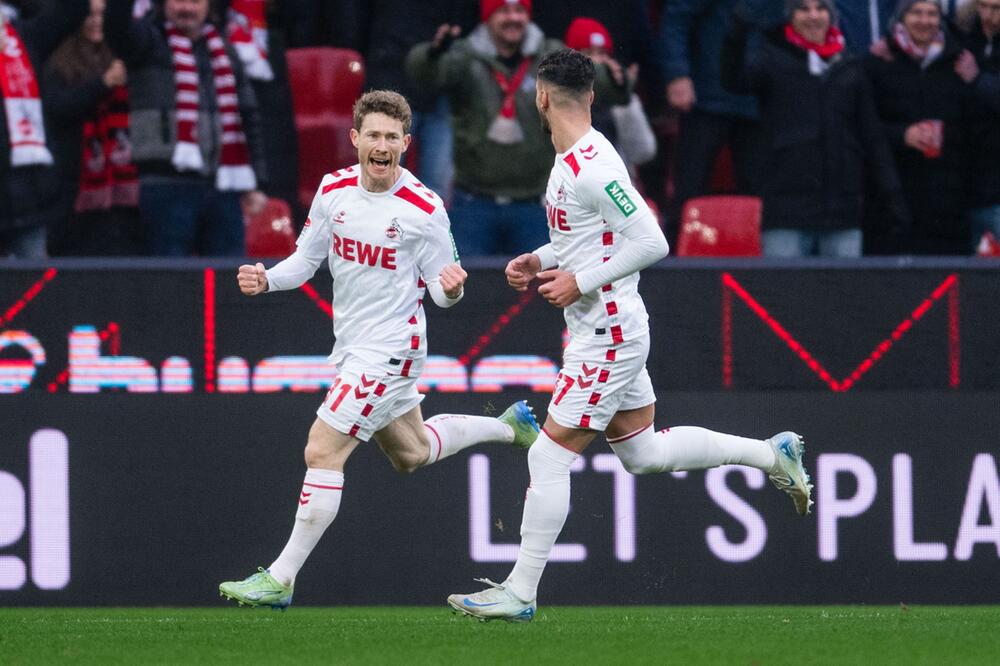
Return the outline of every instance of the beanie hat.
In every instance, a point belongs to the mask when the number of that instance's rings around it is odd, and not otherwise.
[[[893,15],[891,23],[895,23],[900,22],[905,14],[909,11],[911,7],[919,2],[926,2],[935,5],[940,11],[942,7],[940,0],[900,0]]]
[[[568,48],[580,51],[590,48],[600,48],[609,53],[613,51],[613,43],[610,35],[604,25],[594,19],[583,17],[577,17],[572,21],[567,30],[564,41]]]
[[[786,20],[790,20],[795,10],[801,8],[804,4],[804,0],[785,0],[785,16]],[[833,0],[819,0],[819,4],[829,11],[831,20],[831,24],[836,24],[838,20],[838,15]]]
[[[485,22],[502,6],[506,4],[519,4],[525,8],[530,15],[532,8],[532,0],[480,0],[480,14],[481,22]]]

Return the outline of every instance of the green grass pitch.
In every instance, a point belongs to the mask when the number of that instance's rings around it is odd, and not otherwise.
[[[0,609],[0,664],[17,664],[361,664],[614,664],[857,664],[885,666],[891,664],[1000,664],[1000,607],[861,606],[801,607],[542,607],[532,624],[483,623],[451,613],[447,608],[403,607],[292,608],[286,612],[244,608]]]

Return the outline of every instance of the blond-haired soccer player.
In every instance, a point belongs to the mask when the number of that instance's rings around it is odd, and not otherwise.
[[[523,512],[519,555],[513,570],[501,585],[482,578],[490,587],[479,593],[450,595],[448,602],[454,609],[479,618],[529,622],[536,612],[536,590],[551,550],[568,515],[570,495],[570,465],[601,431],[626,469],[634,474],[710,468],[725,464],[745,464],[767,472],[776,486],[790,494],[800,515],[809,513],[811,485],[801,462],[804,444],[797,434],[785,431],[766,440],[749,439],[688,426],[659,431],[653,429],[655,395],[645,365],[650,345],[647,313],[637,289],[640,270],[665,257],[669,248],[655,218],[631,184],[627,169],[609,141],[591,126],[594,67],[589,57],[569,49],[551,53],[538,66],[536,103],[544,126],[549,129],[557,153],[546,192],[550,244],[512,259],[505,270],[510,286],[522,292],[536,276],[545,281],[538,290],[551,304],[563,309],[571,337],[542,431],[527,455],[531,479]]]
[[[426,321],[422,304],[425,289],[439,307],[451,307],[462,298],[466,273],[460,266],[442,201],[399,164],[410,142],[411,108],[400,94],[388,91],[368,92],[355,103],[351,139],[358,152],[359,163],[323,177],[294,253],[268,271],[261,264],[240,266],[238,276],[239,288],[248,295],[296,288],[313,276],[325,258],[332,276],[335,344],[330,358],[340,371],[319,409],[305,448],[306,471],[291,536],[275,562],[244,580],[221,583],[220,594],[241,604],[286,608],[291,602],[295,576],[337,514],[344,485],[344,464],[358,444],[374,438],[398,471],[411,472],[481,442],[506,442],[526,449],[537,436],[538,426],[526,402],[517,402],[497,418],[444,414],[423,421],[416,384],[427,355]]]

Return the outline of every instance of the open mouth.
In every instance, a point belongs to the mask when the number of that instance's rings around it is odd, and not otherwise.
[[[388,170],[391,164],[391,160],[387,158],[380,158],[370,157],[369,163],[375,171],[380,172],[384,172]]]

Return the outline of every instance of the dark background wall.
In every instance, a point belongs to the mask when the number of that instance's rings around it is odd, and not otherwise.
[[[560,542],[583,560],[551,563],[541,591],[545,603],[997,603],[995,576],[1000,555],[1000,484],[998,480],[997,273],[972,263],[859,269],[700,265],[646,271],[642,284],[654,332],[650,368],[658,393],[657,427],[686,424],[760,437],[793,428],[807,437],[807,464],[817,483],[815,514],[803,520],[765,478],[733,469],[629,479],[599,439],[573,477],[573,509]],[[28,333],[47,355],[26,389],[0,395],[0,588],[0,604],[213,604],[219,580],[242,577],[272,561],[288,536],[302,475],[301,449],[322,389],[224,395],[205,362],[242,357],[251,369],[271,356],[324,356],[331,346],[330,318],[305,290],[248,300],[235,291],[232,266],[99,270],[71,265],[0,272],[0,380],[24,372],[28,351],[8,341]],[[297,580],[296,604],[440,603],[448,593],[474,588],[473,576],[503,577],[512,565],[505,560],[516,541],[528,471],[522,453],[484,446],[407,477],[396,476],[374,446],[365,446],[350,460],[341,514]],[[431,353],[462,360],[471,376],[482,357],[536,354],[558,364],[563,328],[559,315],[537,298],[520,303],[492,266],[472,271],[467,299],[453,311],[429,311]],[[157,370],[172,355],[190,360],[191,392],[138,394],[108,387],[95,394],[76,393],[67,370],[69,333],[83,324],[105,333],[100,354],[138,357]],[[516,386],[497,392],[428,392],[424,412],[491,413],[525,397],[543,414],[548,394]],[[67,471],[60,482],[58,445],[46,461],[31,455],[31,442],[59,442],[65,437]],[[328,278],[313,281],[317,301],[329,297]]]

